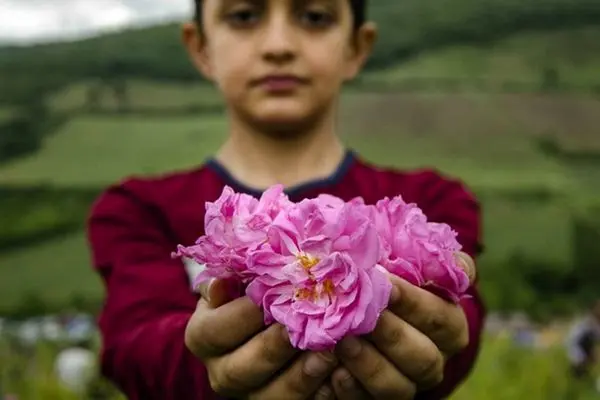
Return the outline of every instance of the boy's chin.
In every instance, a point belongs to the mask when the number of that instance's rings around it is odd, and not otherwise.
[[[297,134],[311,130],[314,126],[321,118],[324,112],[304,106],[279,104],[278,106],[266,107],[250,111],[252,124],[266,133],[274,133],[279,132],[285,136],[294,132]]]
[[[266,119],[275,119],[279,118],[284,119],[301,119],[305,116],[314,112],[311,106],[308,102],[300,101],[299,99],[289,98],[275,98],[264,101],[257,102],[249,111],[256,115],[257,118]]]

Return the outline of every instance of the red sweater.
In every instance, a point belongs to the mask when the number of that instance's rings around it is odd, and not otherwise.
[[[103,343],[101,359],[102,373],[111,380],[132,400],[153,400],[218,399],[210,387],[204,367],[184,346],[184,332],[186,324],[194,310],[198,297],[190,289],[190,276],[181,260],[169,257],[178,244],[191,245],[203,232],[205,202],[214,200],[220,196],[224,185],[258,196],[257,192],[238,183],[216,161],[210,161],[197,169],[156,178],[130,179],[107,189],[95,203],[88,224],[88,234],[94,266],[105,283],[106,301],[99,320]],[[449,180],[430,170],[403,172],[371,166],[350,151],[336,173],[328,178],[290,188],[287,192],[292,201],[328,193],[346,200],[359,196],[371,204],[386,196],[391,197],[401,194],[406,201],[418,203],[431,221],[449,223],[458,233],[458,238],[466,252],[475,257],[480,253],[480,215],[478,202],[459,181]],[[470,345],[461,353],[448,361],[444,382],[433,392],[420,394],[418,399],[436,399],[448,396],[468,374],[477,356],[485,311],[477,290],[473,286],[470,290],[471,297],[462,304],[468,318],[470,330]]]

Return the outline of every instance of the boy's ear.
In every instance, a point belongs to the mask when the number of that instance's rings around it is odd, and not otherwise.
[[[365,22],[353,35],[351,45],[349,48],[350,53],[348,67],[346,71],[345,80],[352,80],[358,75],[371,55],[377,39],[377,27],[375,23],[371,22]]]
[[[206,41],[204,34],[199,29],[198,25],[194,22],[186,22],[182,28],[182,41],[192,62],[198,71],[208,80],[212,80],[212,70],[210,63]]]

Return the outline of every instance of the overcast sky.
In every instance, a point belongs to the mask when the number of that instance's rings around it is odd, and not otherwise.
[[[168,20],[180,20],[190,16],[192,12],[192,0],[0,0],[0,43],[23,43],[64,39],[69,39],[89,35],[103,31],[108,31],[131,25],[145,24]]]

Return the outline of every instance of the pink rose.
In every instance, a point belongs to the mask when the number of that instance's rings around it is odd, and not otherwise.
[[[406,204],[400,196],[382,199],[374,206],[366,205],[361,197],[347,202],[327,194],[295,204],[289,201],[280,184],[266,191],[260,199],[237,193],[227,186],[215,202],[206,204],[205,233],[193,246],[179,246],[174,256],[184,256],[206,266],[194,282],[195,286],[208,279],[217,278],[228,280],[239,296],[244,287],[247,295],[264,310],[265,324],[278,322],[287,327],[292,344],[299,349],[320,351],[333,348],[338,341],[349,335],[363,335],[372,331],[382,311],[387,307],[391,290],[390,273],[457,303],[469,287],[468,275],[457,265],[456,253],[462,248],[456,239],[456,233],[448,225],[429,222],[423,212],[414,204]]]
[[[287,327],[293,346],[302,349],[320,350],[331,349],[343,336],[367,334],[373,330],[379,316],[388,303],[391,290],[391,283],[384,268],[376,265],[379,255],[379,239],[368,208],[360,203],[345,203],[328,196],[306,200],[278,214],[269,231],[267,245],[250,251],[249,268],[256,276],[249,285],[246,293],[253,301],[264,309],[266,324],[276,321]]]
[[[455,302],[459,300],[469,286],[469,280],[467,274],[457,264],[455,254],[462,248],[456,239],[456,233],[448,225],[428,222],[426,217],[416,204],[408,204],[398,195],[391,200],[387,198],[379,201],[376,206],[375,216],[376,224],[382,244],[382,256],[379,261],[387,270],[415,285],[427,288]]]
[[[382,246],[380,264],[393,274],[398,276],[417,286],[422,286],[424,278],[414,251],[419,247],[415,245],[413,231],[419,232],[425,230],[426,220],[420,209],[413,204],[407,204],[398,196],[391,200],[387,198],[379,201],[376,205],[375,219]]]
[[[210,278],[233,279],[239,278],[244,282],[249,281],[253,276],[247,268],[247,250],[259,247],[267,242],[267,233],[270,225],[281,210],[293,205],[284,193],[282,185],[275,185],[265,192],[259,200],[249,195],[241,193],[236,193],[229,187],[225,187],[220,197],[214,202],[206,203],[205,226],[205,235],[199,238],[194,245],[186,247],[180,245],[174,256],[178,257],[183,256],[187,257],[207,267],[197,276],[193,287]]]
[[[469,278],[467,274],[458,264],[456,253],[461,250],[461,246],[456,239],[457,233],[446,224],[433,223],[428,223],[429,231],[428,239],[421,242],[426,255],[423,257],[422,272],[426,287],[435,293],[452,301],[457,302],[464,296],[470,284]]]

